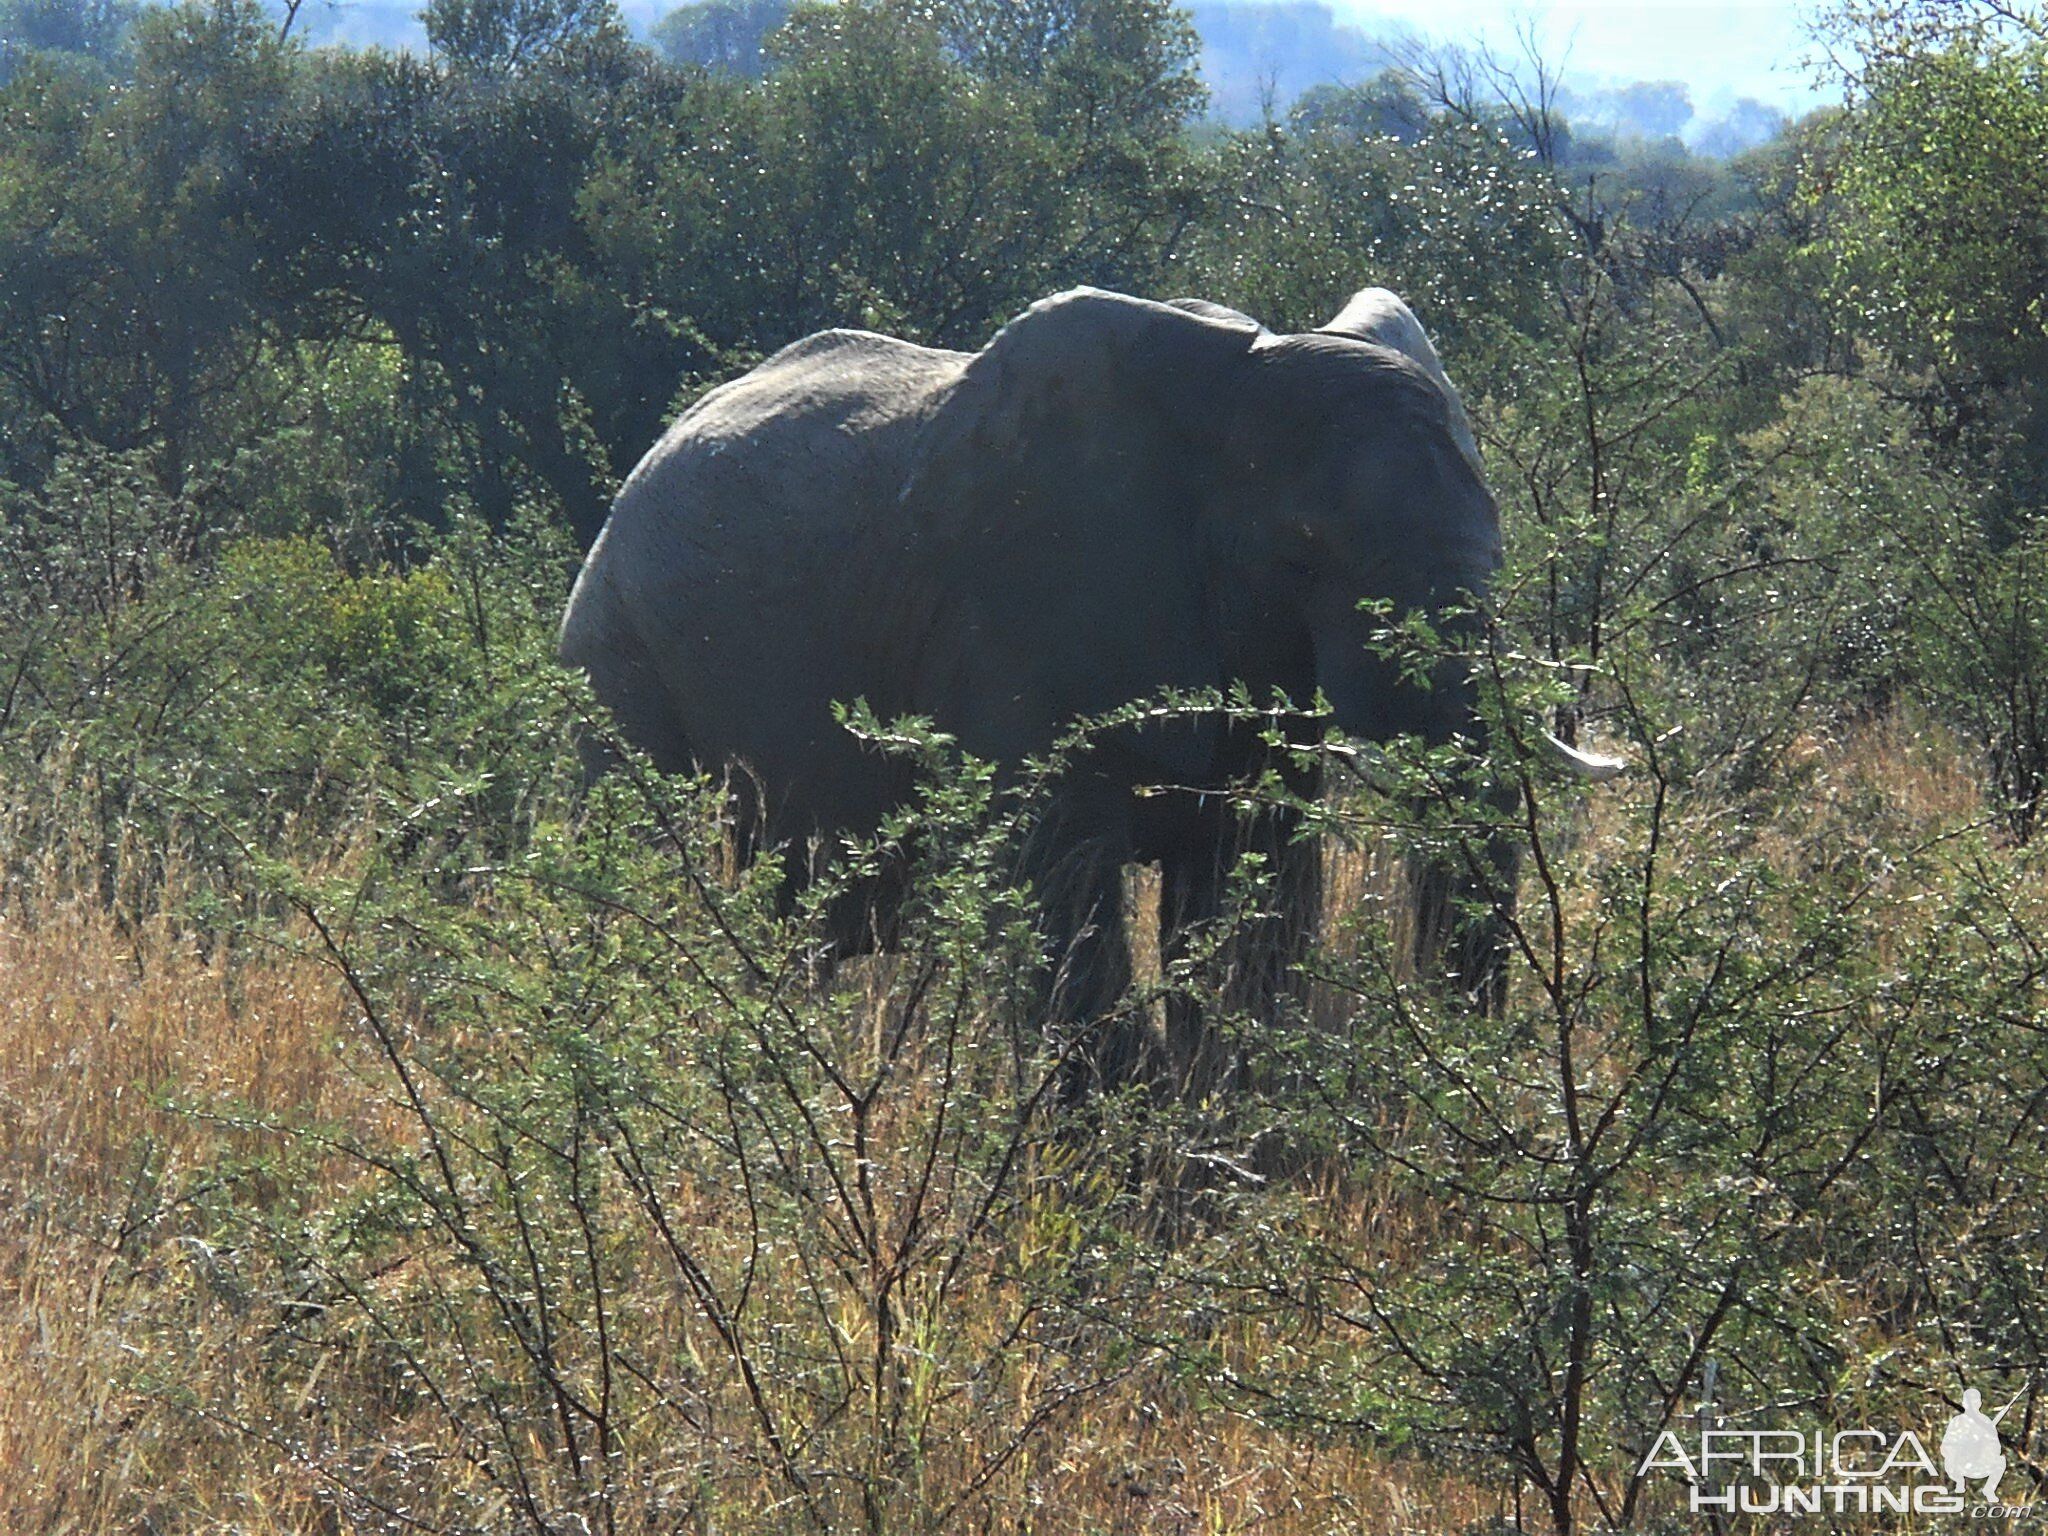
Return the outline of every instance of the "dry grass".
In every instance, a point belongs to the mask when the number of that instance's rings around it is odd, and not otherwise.
[[[344,1495],[351,1479],[385,1490],[405,1480],[405,1455],[432,1469],[412,1511],[425,1520],[490,1512],[432,1412],[396,1406],[386,1362],[365,1344],[328,1355],[315,1372],[278,1368],[276,1276],[261,1254],[225,1250],[216,1240],[223,1168],[256,1162],[273,1117],[348,1123],[362,1136],[393,1135],[397,1121],[351,1063],[355,1009],[331,970],[304,955],[265,949],[230,961],[204,951],[171,916],[181,894],[178,871],[152,867],[149,915],[125,917],[62,872],[81,865],[73,850],[15,882],[0,916],[0,1257],[12,1301],[0,1318],[0,1500],[10,1530],[86,1535],[160,1529],[267,1534],[383,1528]],[[992,1487],[1021,1530],[1399,1532],[1463,1525],[1498,1506],[1464,1484],[1385,1465],[1353,1448],[1284,1436],[1219,1410],[1147,1369],[1112,1373],[1105,1388],[1078,1395]],[[620,1303],[646,1331],[650,1357],[704,1358],[705,1333],[672,1283],[651,1263],[643,1287]],[[743,1457],[716,1471],[726,1509],[773,1510],[787,1493]],[[377,1300],[395,1314],[450,1289],[452,1277],[421,1258],[389,1276]],[[674,1214],[705,1231],[735,1219],[730,1190],[675,1190]],[[994,1340],[1014,1299],[988,1294],[956,1318],[962,1337]],[[983,1447],[961,1446],[931,1458],[934,1470],[970,1466]],[[1000,1411],[978,1417],[992,1437],[1016,1430]],[[327,1172],[336,1191],[360,1171],[338,1160]],[[245,1186],[232,1194],[244,1201],[283,1193]],[[719,1450],[712,1435],[691,1454]]]
[[[202,1529],[312,1529],[289,1515],[293,1480],[258,1443],[210,1430],[193,1402],[223,1413],[275,1413],[280,1386],[254,1372],[240,1324],[239,1259],[208,1244],[205,1207],[225,1195],[214,1173],[228,1157],[252,1151],[253,1134],[185,1108],[210,1105],[243,1121],[309,1106],[339,1117],[354,1103],[331,1049],[344,1013],[331,977],[309,962],[278,954],[235,965],[203,954],[163,911],[178,896],[179,872],[157,868],[168,900],[139,920],[122,921],[94,891],[77,890],[54,857],[16,881],[0,910],[0,1263],[13,1303],[0,1323],[0,1503],[13,1530],[81,1533],[146,1528],[152,1512],[172,1505]],[[141,857],[129,847],[114,862]]]
[[[0,902],[0,1261],[10,1286],[0,1321],[0,1504],[8,1530],[86,1535],[160,1529],[273,1534],[389,1528],[337,1494],[352,1475],[388,1488],[403,1483],[402,1450],[428,1468],[414,1512],[432,1528],[476,1490],[433,1412],[391,1390],[389,1364],[364,1342],[307,1357],[276,1349],[276,1279],[261,1255],[221,1250],[212,1213],[228,1196],[218,1172],[263,1150],[265,1119],[310,1114],[371,1138],[396,1136],[401,1125],[352,1064],[355,1009],[331,971],[307,957],[271,949],[229,960],[203,950],[174,919],[179,873],[154,862],[151,886],[171,899],[114,903],[63,872],[84,866],[74,848],[18,879]],[[1010,1531],[1396,1535],[1477,1528],[1514,1517],[1513,1494],[1331,1436],[1283,1433],[1227,1411],[1153,1364],[1114,1373],[1048,1420],[982,1501]],[[1886,724],[1827,751],[1820,798],[1875,807],[1904,823],[1967,820],[1978,800],[1950,745]],[[1439,1232],[1429,1217],[1356,1186],[1318,1203],[1395,1266],[1424,1261]],[[653,1359],[702,1360],[707,1338],[685,1295],[654,1263],[622,1303]],[[726,1443],[710,1432],[688,1450],[717,1485],[724,1510],[770,1510],[783,1494],[758,1464],[707,1465]],[[998,1349],[1015,1296],[963,1291],[945,1321],[975,1348]],[[458,1283],[423,1260],[391,1276],[383,1300],[396,1311]],[[673,1210],[709,1233],[734,1216],[727,1190],[677,1189]],[[1353,901],[1382,877],[1358,859],[1332,870],[1332,889]],[[1021,1419],[984,1410],[958,1419],[961,1433],[1014,1433]],[[713,1420],[735,1412],[728,1381],[700,1386]],[[932,1457],[935,1475],[974,1464],[975,1446]],[[337,1190],[359,1172],[337,1161],[327,1173]],[[256,1185],[231,1192],[243,1202],[282,1195]],[[1233,1347],[1256,1354],[1262,1341],[1250,1330]]]

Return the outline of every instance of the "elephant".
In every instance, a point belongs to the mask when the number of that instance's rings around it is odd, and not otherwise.
[[[1009,769],[1049,749],[1071,724],[1168,691],[1247,687],[1255,699],[1323,700],[1344,734],[1373,741],[1413,732],[1436,744],[1477,730],[1469,671],[1447,660],[1420,681],[1375,649],[1371,600],[1442,619],[1485,590],[1503,556],[1499,521],[1467,415],[1419,321],[1392,292],[1368,288],[1316,333],[1275,334],[1242,313],[1196,299],[1164,303],[1082,287],[1037,302],[971,354],[840,328],[801,339],[689,407],[632,472],[578,575],[560,632],[560,659],[585,671],[620,732],[666,770],[744,765],[765,837],[797,844],[871,827],[908,792],[903,762],[871,750],[836,722],[833,704],[864,699],[879,719],[925,716],[974,756]],[[1233,854],[1252,847],[1267,857],[1277,914],[1236,955],[1239,998],[1270,1003],[1320,909],[1319,855],[1280,811],[1247,823],[1219,794],[1266,763],[1259,733],[1221,714],[1105,733],[1069,773],[1030,860],[1061,982],[1052,1012],[1069,1022],[1102,1016],[1130,977],[1121,872],[1127,863],[1159,864],[1163,954],[1221,906]],[[1204,1071],[1200,1021],[1180,1016],[1160,1040],[1126,1028],[1095,1043],[1093,1071],[1114,1081],[1154,1068],[1189,1081]],[[1466,991],[1485,991],[1498,964],[1492,937],[1467,937],[1450,963]]]

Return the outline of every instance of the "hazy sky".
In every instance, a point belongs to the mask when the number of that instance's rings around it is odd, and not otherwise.
[[[1534,21],[1544,59],[1564,62],[1566,79],[1591,85],[1636,80],[1680,79],[1691,85],[1694,104],[1706,115],[1735,96],[1750,96],[1793,111],[1821,100],[1801,59],[1813,51],[1801,21],[1813,12],[1813,0],[1740,0],[1716,5],[1673,0],[1623,3],[1619,0],[1331,0],[1339,16],[1371,29],[1375,21],[1395,20],[1437,41],[1465,42],[1481,34],[1498,49],[1513,49],[1519,21]]]

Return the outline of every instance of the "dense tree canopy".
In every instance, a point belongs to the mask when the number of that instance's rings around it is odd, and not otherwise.
[[[1841,293],[1862,324],[1902,366],[1928,371],[1942,407],[1960,427],[1988,419],[2022,432],[2032,488],[2048,487],[2048,431],[2036,403],[2048,356],[2048,233],[2040,211],[2048,205],[2048,30],[2034,14],[1999,6],[1909,6],[1848,10],[1837,23],[1853,51],[1856,109],[1844,123],[1849,138],[1831,189],[1844,205]]]
[[[454,478],[499,519],[524,495],[543,493],[591,533],[611,483],[646,445],[677,390],[823,324],[858,323],[971,342],[1046,289],[1084,279],[1136,287],[1157,279],[1194,197],[1181,131],[1200,101],[1190,32],[1152,2],[977,14],[882,3],[800,11],[777,40],[773,76],[751,84],[667,66],[625,39],[609,7],[450,0],[429,10],[433,57],[299,50],[248,5],[149,12],[135,31],[133,73],[111,96],[49,51],[32,54],[6,93],[4,353],[15,474],[42,475],[67,440],[154,453],[169,491],[236,450],[205,432],[261,438],[341,349],[393,347],[411,440],[385,493],[394,512],[424,515]]]

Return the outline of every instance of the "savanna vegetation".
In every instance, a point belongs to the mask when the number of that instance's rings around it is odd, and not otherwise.
[[[2031,5],[1844,0],[1822,20],[1848,99],[1729,163],[1578,146],[1545,70],[1444,53],[1238,132],[1202,126],[1194,34],[1164,0],[840,0],[759,33],[725,0],[686,20],[732,60],[690,66],[631,42],[605,0],[432,0],[429,56],[304,49],[274,11],[0,0],[0,1521],[17,1532],[1350,1532],[1760,1529],[1687,1512],[1683,1479],[1640,1464],[1666,1429],[1882,1426],[1935,1439],[1968,1384],[2006,1411],[2004,1501],[2034,1496],[2048,1383],[2048,838],[2048,21]],[[1281,329],[1313,328],[1367,282],[1402,291],[1430,326],[1477,422],[1510,547],[1477,665],[1495,728],[1486,751],[1331,753],[1325,929],[1283,1018],[1232,1018],[1223,933],[1168,966],[1141,955],[1132,1012],[1201,999],[1245,1065],[1226,1103],[1064,1097],[1061,1050],[1034,1016],[1047,955],[1011,854],[1034,806],[917,724],[865,723],[924,767],[920,799],[837,867],[912,861],[900,947],[832,968],[819,954],[831,880],[790,911],[770,860],[740,864],[717,787],[623,765],[586,784],[578,743],[608,727],[550,654],[571,571],[620,477],[679,403],[799,335],[838,323],[973,347],[1031,300],[1075,282],[1233,303]],[[1523,848],[1505,1009],[1489,1017],[1407,967],[1397,869],[1414,852],[1474,863],[1500,837]],[[1531,723],[1633,763],[1604,787],[1559,778]],[[1248,866],[1230,921],[1257,921],[1262,871]],[[1833,1529],[1933,1528],[1852,1510]]]

